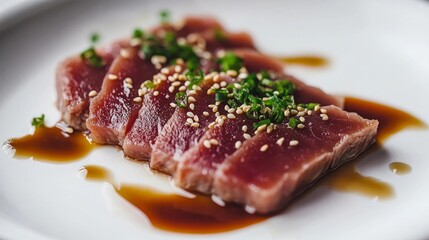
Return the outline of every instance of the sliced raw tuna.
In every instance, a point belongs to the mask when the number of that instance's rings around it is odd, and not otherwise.
[[[90,101],[89,92],[93,90],[98,92],[101,88],[104,77],[114,58],[118,55],[121,48],[127,46],[127,41],[118,41],[108,46],[97,49],[97,53],[103,60],[105,64],[103,67],[95,67],[90,65],[79,56],[70,57],[58,65],[56,73],[56,82],[57,96],[58,96],[56,104],[62,115],[62,120],[72,127],[77,130],[85,130],[87,126],[85,122],[89,114],[89,107]]]
[[[144,81],[152,79],[154,74],[158,72],[154,65],[148,61],[143,60],[139,55],[139,49],[131,47],[124,50],[127,54],[122,54],[115,59],[105,77],[103,83],[101,90],[91,103],[89,117],[86,123],[88,128],[91,132],[91,137],[94,142],[101,144],[116,144],[121,145],[125,137],[127,131],[127,127],[132,125],[137,116],[142,103],[142,99],[139,95],[139,90],[141,85]]]
[[[278,210],[285,206],[293,197],[307,188],[315,181],[327,172],[352,159],[365,150],[374,141],[379,121],[365,119],[354,113],[349,113],[333,106],[323,107],[327,110],[328,120],[324,120],[317,114],[306,116],[305,127],[301,129],[293,129],[284,125],[279,125],[277,129],[270,133],[263,132],[246,142],[220,165],[214,176],[213,193],[217,195],[224,200],[245,204],[259,213],[266,213]]]

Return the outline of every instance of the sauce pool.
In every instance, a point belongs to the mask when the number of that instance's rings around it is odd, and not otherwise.
[[[405,163],[401,162],[393,162],[389,164],[389,168],[394,174],[401,175],[410,173],[412,169],[411,166]]]
[[[36,128],[34,133],[20,138],[13,138],[4,143],[3,148],[13,152],[19,158],[32,158],[35,160],[56,163],[65,163],[77,160],[85,156],[93,149],[93,145],[89,143],[85,136],[81,133],[66,133],[59,128],[55,127],[49,127],[41,126]]]
[[[329,61],[325,58],[321,56],[307,55],[304,55],[300,56],[280,57],[276,57],[277,59],[286,64],[294,65],[298,65],[310,67],[323,67],[327,65]]]

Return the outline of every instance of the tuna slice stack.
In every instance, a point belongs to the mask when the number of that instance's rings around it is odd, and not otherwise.
[[[283,64],[261,53],[256,49],[250,36],[245,33],[233,33],[226,31],[216,20],[209,18],[189,17],[179,24],[164,23],[150,31],[135,30],[129,39],[115,42],[104,48],[90,48],[79,56],[71,57],[60,64],[57,70],[58,107],[65,122],[75,129],[88,131],[93,141],[100,144],[121,145],[126,156],[137,160],[148,160],[151,168],[170,174],[178,186],[187,189],[215,195],[224,201],[245,204],[247,209],[262,214],[280,210],[294,197],[308,187],[327,172],[352,159],[367,149],[374,141],[379,122],[362,118],[358,114],[342,111],[343,99],[329,95],[317,88],[309,86],[284,72]]]

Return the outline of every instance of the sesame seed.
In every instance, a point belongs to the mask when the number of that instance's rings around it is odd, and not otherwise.
[[[205,116],[209,116],[209,113],[206,111],[204,111],[203,114]]]
[[[107,77],[109,80],[117,80],[118,78],[118,76],[114,74],[108,74]]]
[[[303,107],[299,106],[297,108],[298,111],[303,111],[305,109]]]
[[[213,104],[209,104],[208,107],[210,108],[214,108],[216,106]]]
[[[207,94],[210,95],[214,93],[213,88],[212,90],[211,88],[207,90]]]
[[[192,96],[188,97],[188,102],[194,102],[197,100],[193,97]]]
[[[174,68],[174,69],[176,73],[180,73],[182,71],[182,67],[180,65],[176,65]]]
[[[133,100],[133,101],[138,103],[141,102],[142,102],[142,98],[140,97],[135,97]]]
[[[210,140],[205,140],[204,139],[203,144],[206,148],[210,148],[211,146]]]
[[[314,112],[315,110],[316,112],[320,110],[320,105],[316,105],[314,108]]]
[[[74,132],[74,129],[70,127],[66,127],[68,128],[65,128],[65,132],[71,134]]]
[[[134,81],[130,78],[128,77],[124,79],[124,82],[130,84],[134,83],[132,82]]]
[[[289,112],[293,115],[295,115],[299,112],[297,110],[293,109]]]
[[[125,83],[125,87],[129,89],[132,89],[133,87],[133,85],[128,83]]]
[[[228,113],[234,113],[235,111],[235,109],[234,108],[230,108],[228,111]]]
[[[193,116],[194,118],[194,114],[191,112],[187,112],[186,114],[187,116],[192,118]]]
[[[187,95],[190,96],[191,95],[195,95],[196,93],[196,91],[194,90],[189,90]]]
[[[190,103],[189,107],[192,111],[193,109],[194,111],[195,107],[194,103]]]
[[[181,83],[180,81],[179,81],[174,81],[171,85],[176,87],[182,84]]]
[[[313,111],[312,110],[308,110],[307,113],[307,115],[312,115]]]
[[[162,68],[160,72],[163,74],[167,75],[170,74],[170,70],[167,68]]]
[[[236,115],[237,114],[239,115],[243,113],[243,110],[241,109],[237,109],[236,111]]]
[[[220,117],[217,121],[219,126],[222,126],[224,124],[224,120],[221,118]]]
[[[129,51],[125,49],[121,49],[120,52],[121,57],[125,58],[129,58],[130,56],[130,55]]]
[[[174,108],[178,106],[174,103],[170,103],[170,106]]]
[[[297,140],[291,140],[289,143],[290,146],[295,146],[299,144],[299,141]]]
[[[184,92],[182,91],[186,91],[187,87],[186,89],[186,86],[181,86],[180,88],[179,86],[179,91]]]
[[[281,146],[282,145],[284,141],[284,137],[280,137],[282,138],[279,138],[276,142],[277,145]]]
[[[196,122],[195,122],[190,125],[195,128],[201,127],[200,126],[200,124]]]
[[[217,106],[218,106],[222,103],[220,101],[216,101],[215,104]]]
[[[212,88],[213,86],[213,88],[218,89],[220,88],[220,85],[218,83],[214,83],[216,84],[213,84]]]
[[[226,87],[227,86],[227,82],[223,81],[220,83],[221,88],[222,87]]]
[[[324,122],[325,121],[329,119],[329,118],[327,114],[320,114],[320,116]]]
[[[187,118],[186,122],[190,124],[192,124],[194,122],[192,118]]]
[[[237,83],[234,83],[234,87],[238,89],[242,88],[241,87],[241,84]]]
[[[225,111],[228,111],[230,109],[229,105],[225,105],[224,107]]]
[[[226,115],[228,116],[227,117],[230,119],[235,119],[236,117],[234,114],[230,113]]]
[[[177,79],[173,76],[168,76],[168,78],[167,79],[171,82],[173,82]]]
[[[297,125],[297,128],[301,129],[305,127],[305,125],[301,123]]]
[[[154,91],[153,94],[154,96],[158,96],[159,94],[159,92],[158,91]]]
[[[193,118],[195,122],[199,122],[199,118],[196,114]]]
[[[217,122],[211,122],[208,126],[208,128],[212,129],[216,123]]]
[[[241,147],[242,142],[241,141],[237,141],[236,143],[235,141],[235,148],[237,149]]]
[[[259,132],[265,130],[267,127],[267,125],[265,124],[260,126],[257,128],[258,133]]]
[[[298,112],[296,115],[299,116],[304,116],[305,114],[305,112],[303,111]]]
[[[268,134],[272,132],[273,130],[273,126],[271,123],[267,128],[267,132]]]
[[[248,128],[247,125],[243,125],[242,127],[242,131],[245,132],[247,132]]]
[[[170,86],[168,89],[169,92],[172,93],[174,92],[175,88],[174,86]]]
[[[327,112],[327,110],[323,108],[321,108],[320,111],[321,113],[326,114]]]
[[[219,74],[216,74],[213,78],[214,83],[215,82],[217,82],[221,79],[220,78]]]
[[[264,152],[268,149],[268,145],[266,144],[264,145],[260,148],[261,153],[262,152]]]
[[[298,119],[302,122],[305,122],[305,118],[302,116]]]
[[[244,132],[243,137],[247,140],[251,138],[251,135],[247,133],[245,133]]]
[[[227,70],[226,74],[231,77],[236,77],[238,73],[236,72],[238,71],[232,70]]]
[[[97,91],[93,90],[89,92],[88,96],[91,97],[95,97],[97,95]]]
[[[214,106],[212,110],[214,113],[218,111],[218,106]]]
[[[210,139],[210,144],[213,145],[219,145],[219,144],[218,140],[214,139]]]
[[[190,81],[185,81],[184,86],[188,87],[190,85]]]

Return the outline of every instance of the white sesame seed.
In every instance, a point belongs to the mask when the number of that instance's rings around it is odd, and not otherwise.
[[[241,141],[237,141],[236,143],[235,141],[235,148],[237,149],[241,147],[242,142]]]
[[[268,134],[272,132],[273,130],[273,126],[271,123],[267,128],[267,132]]]
[[[218,140],[214,139],[210,139],[210,144],[213,145],[219,145],[219,144]]]
[[[192,96],[188,97],[188,102],[192,102],[191,103],[196,101],[197,100],[193,97]]]
[[[124,79],[124,82],[130,84],[134,83],[132,82],[134,81],[130,78],[128,77]]]
[[[229,105],[225,105],[224,107],[225,111],[228,111],[230,109]]]
[[[204,139],[203,144],[206,148],[211,148],[211,145],[210,140],[205,140]]]
[[[235,111],[235,109],[234,108],[230,108],[228,111],[228,113],[234,113]]]
[[[140,97],[136,97],[132,100],[137,103],[142,102],[142,98]]]
[[[235,119],[236,117],[234,114],[230,113],[226,115],[228,116],[227,117],[230,119]]]
[[[196,93],[196,91],[194,90],[189,90],[187,95],[190,96],[191,95],[195,95]]]
[[[189,107],[192,111],[193,109],[194,111],[195,107],[194,103],[190,103]]]
[[[176,73],[180,73],[182,71],[182,67],[180,65],[176,65],[174,68],[174,69]]]
[[[214,113],[218,111],[218,106],[214,106],[212,110]]]
[[[214,83],[212,87],[216,89],[219,89],[220,87],[221,86],[217,83]]]
[[[220,117],[217,121],[219,126],[222,126],[224,124],[224,120],[221,118]]]
[[[305,127],[305,125],[301,123],[297,125],[297,128],[301,129]]]
[[[171,82],[173,82],[177,79],[173,76],[168,76],[168,78],[167,79]]]
[[[125,58],[129,58],[130,56],[130,55],[129,51],[125,49],[121,49],[120,52],[121,57]]]
[[[216,123],[217,122],[211,122],[208,126],[208,128],[212,129]]]
[[[307,115],[312,115],[313,111],[312,110],[308,110],[307,113]]]
[[[298,112],[296,115],[299,116],[304,116],[305,114],[305,112],[303,111]]]
[[[284,141],[284,137],[280,137],[282,138],[279,138],[276,142],[277,145],[281,146],[282,145]]]
[[[170,103],[170,106],[174,108],[178,106],[174,103]]]
[[[209,108],[213,108],[217,105],[211,104],[209,104],[208,106]]]
[[[314,108],[314,112],[315,110],[316,112],[320,110],[320,105],[316,105]]]
[[[298,119],[302,122],[305,122],[305,118],[302,116]]]
[[[174,81],[171,85],[176,87],[182,84],[181,83],[180,81],[179,81]]]
[[[265,130],[267,127],[267,125],[265,124],[260,126],[257,128],[258,133],[259,132]]]
[[[191,118],[195,116],[194,115],[192,112],[187,112],[186,115]]]
[[[244,132],[243,137],[247,140],[251,138],[251,135],[247,133],[245,133]]]
[[[268,149],[268,145],[266,144],[264,145],[260,148],[261,153],[262,152],[264,152]]]
[[[195,122],[199,122],[199,118],[196,114],[193,118]]]
[[[162,68],[160,72],[163,74],[167,75],[170,74],[170,70],[169,69],[164,67],[165,68]]]
[[[222,103],[220,101],[216,101],[215,104],[217,106],[218,106]]]
[[[154,91],[153,94],[154,96],[158,96],[159,94],[159,92],[158,91]]]
[[[242,127],[242,131],[245,132],[247,132],[248,128],[247,125],[243,125]]]
[[[329,119],[328,115],[324,114],[321,114],[321,117],[323,121],[327,121]],[[323,115],[323,116],[322,117],[322,115]]]
[[[209,113],[206,111],[204,111],[203,114],[205,116],[209,116]]]
[[[293,109],[289,112],[293,115],[295,115],[299,112],[297,110]]]
[[[213,77],[213,81],[216,82],[218,82],[220,80],[220,76],[221,75],[217,74]]]
[[[174,92],[175,88],[174,86],[170,86],[168,89],[169,92],[172,93]]]
[[[94,97],[98,94],[97,91],[93,90],[89,92],[88,96],[90,97]]]
[[[189,86],[191,82],[189,81],[185,81],[184,86],[188,87]]]
[[[194,122],[192,118],[187,118],[186,122],[190,124],[192,124]]]
[[[197,122],[195,122],[190,125],[195,128],[201,127],[199,126],[201,125]]]
[[[187,87],[186,89],[186,86],[181,86],[180,88],[179,86],[179,91],[184,92],[182,91],[186,91]]]
[[[227,82],[223,81],[220,83],[221,88],[222,87],[226,87],[227,86]]]
[[[241,109],[237,109],[236,111],[236,115],[237,114],[239,115],[243,113],[243,110]]]
[[[320,111],[321,113],[326,114],[327,112],[327,110],[323,108],[321,108]]]
[[[232,70],[227,70],[226,74],[231,77],[236,77],[238,73],[236,72],[238,71]]]
[[[211,88],[207,90],[207,94],[210,95],[214,93],[213,88],[212,90]]]
[[[299,141],[297,140],[291,140],[289,143],[290,146],[295,146],[299,144]]]
[[[237,83],[234,83],[234,87],[238,89],[242,88],[241,87],[241,84]]]
[[[107,77],[109,80],[117,80],[118,78],[118,76],[114,74],[108,74]]]

